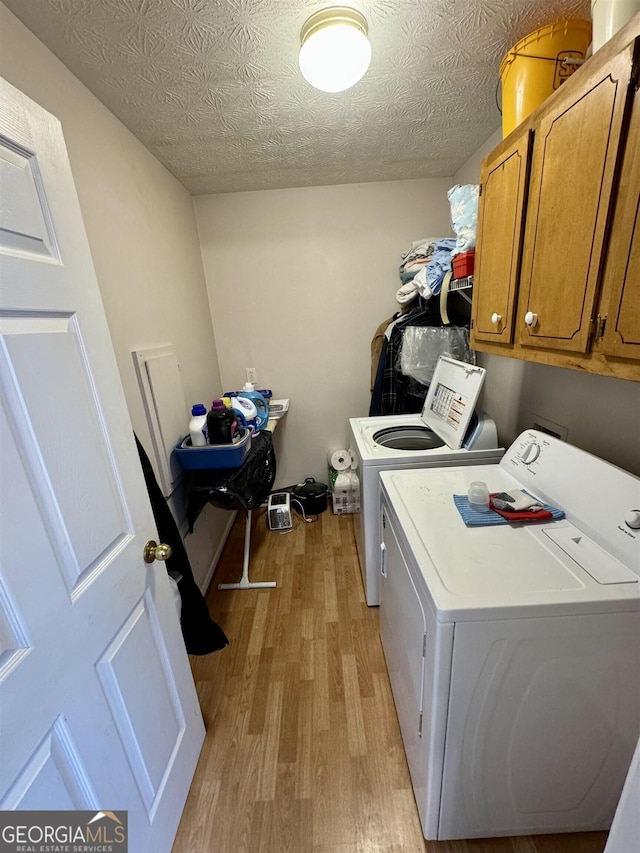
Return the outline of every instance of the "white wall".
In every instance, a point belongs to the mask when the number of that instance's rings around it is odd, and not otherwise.
[[[507,445],[524,429],[531,426],[540,417],[566,428],[569,442],[640,476],[640,383],[606,377],[499,356],[479,353],[479,362],[487,368],[483,405],[496,421],[501,441]],[[497,131],[453,177],[452,183],[479,183],[481,160],[500,142],[501,136]]]
[[[0,74],[58,118],[61,122],[133,427],[150,453],[149,434],[131,356],[131,350],[173,343],[177,350],[187,402],[208,401],[221,390],[218,364],[191,195],[40,41],[0,3]],[[189,546],[195,573],[205,574],[230,515],[212,512],[213,522],[201,526],[202,547],[191,536]],[[185,434],[189,416],[185,411]]]
[[[450,235],[447,193],[452,181],[437,179],[292,189],[196,197],[195,204],[210,302],[215,325],[222,379],[227,391],[243,386],[246,366],[257,367],[259,387],[271,387],[275,396],[291,398],[291,409],[274,434],[278,464],[277,486],[291,485],[308,475],[327,482],[326,457],[328,448],[345,446],[348,417],[367,415],[370,401],[370,341],[378,325],[400,308],[394,298],[400,283],[398,271],[402,251],[420,237]]]

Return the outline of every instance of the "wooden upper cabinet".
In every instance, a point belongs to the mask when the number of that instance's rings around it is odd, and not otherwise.
[[[485,159],[481,175],[482,192],[479,210],[472,324],[472,339],[511,344],[521,250],[532,132],[527,129],[516,141],[494,158]]]
[[[581,85],[568,86],[566,96],[557,95],[552,110],[541,115],[533,152],[515,337],[520,345],[579,353],[587,352],[595,323],[595,307],[620,143],[633,63],[633,45],[616,55],[597,75],[586,75]]]
[[[613,221],[603,277],[603,303],[601,307],[600,325],[604,324],[604,336],[597,339],[594,349],[608,355],[640,360],[640,90],[636,90],[632,110]]]

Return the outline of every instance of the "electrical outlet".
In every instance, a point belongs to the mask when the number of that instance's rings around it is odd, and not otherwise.
[[[257,384],[257,372],[255,367],[246,367],[246,381],[250,383]]]

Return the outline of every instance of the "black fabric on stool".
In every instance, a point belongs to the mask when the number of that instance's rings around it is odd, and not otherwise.
[[[209,503],[226,510],[242,510],[246,512],[260,506],[268,496],[274,484],[276,475],[276,461],[272,433],[266,430],[262,430],[252,437],[251,447],[247,456],[239,468],[227,470],[203,470],[191,471],[186,485],[188,497],[187,518],[189,526],[189,532],[193,532],[193,525],[205,505]]]

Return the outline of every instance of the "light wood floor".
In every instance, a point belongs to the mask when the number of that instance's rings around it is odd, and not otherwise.
[[[378,633],[378,611],[365,605],[350,516],[334,516],[329,509],[313,524],[298,523],[297,528],[285,535],[268,532],[263,510],[254,513],[250,570],[252,580],[278,580],[276,590],[219,591],[216,584],[240,579],[244,519],[239,517],[227,542],[208,597],[211,614],[225,629],[231,644],[225,651],[190,659],[207,729],[206,738],[172,853],[474,853],[603,853],[607,833],[593,833],[450,842],[424,842],[420,827]]]

